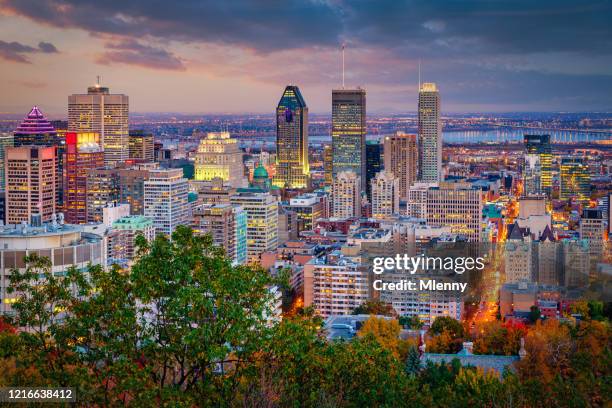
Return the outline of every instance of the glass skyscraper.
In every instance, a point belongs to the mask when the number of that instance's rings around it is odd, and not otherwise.
[[[550,143],[550,135],[546,134],[526,134],[524,137],[524,143],[526,151],[526,155],[535,155],[539,156],[539,190],[547,194],[550,194],[552,190],[552,149]]]
[[[365,149],[366,147],[366,190],[368,199],[370,203],[372,202],[371,189],[371,181],[376,175],[376,174],[382,170],[382,163],[381,156],[382,158],[381,144],[377,141],[371,140],[366,142]]]
[[[573,197],[584,204],[588,203],[590,196],[590,174],[585,158],[574,156],[566,156],[561,158],[560,167],[560,198],[563,200],[567,200]]]
[[[273,179],[273,185],[282,188],[308,188],[310,183],[309,176],[308,145],[308,108],[297,86],[289,85],[285,89],[276,109],[276,173]]]
[[[366,90],[359,89],[342,89],[332,90],[332,151],[333,159],[332,170],[334,179],[341,172],[350,171],[355,173],[361,180],[361,190],[365,192],[367,183],[366,170],[366,150],[365,146],[366,128]]]

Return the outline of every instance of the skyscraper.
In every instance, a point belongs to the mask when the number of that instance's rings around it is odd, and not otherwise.
[[[524,195],[529,196],[536,195],[542,193],[542,187],[541,183],[542,171],[540,156],[536,154],[526,154],[524,158],[523,174],[524,186]]]
[[[51,221],[53,215],[56,211],[56,173],[57,169],[56,158],[57,151],[56,147],[31,146],[24,146],[20,147],[8,147],[5,151],[5,180],[6,202],[6,224],[31,223],[33,215],[40,215],[42,223]]]
[[[224,248],[226,256],[235,264],[245,264],[247,259],[247,215],[240,205],[224,204],[204,204],[194,209],[192,227],[197,234],[210,234],[215,245]]]
[[[566,156],[561,158],[560,167],[560,199],[567,200],[573,197],[583,203],[587,203],[590,197],[590,173],[585,159],[581,157],[571,156]]]
[[[372,206],[372,216],[375,218],[384,218],[399,213],[399,196],[398,192],[399,186],[399,181],[394,175],[394,174],[387,171],[380,171],[371,182],[372,196],[371,202]]]
[[[418,158],[417,136],[412,134],[406,134],[402,132],[398,132],[394,135],[385,137],[384,142],[384,167],[386,171],[393,173],[394,176],[399,179],[399,197],[405,201],[408,197],[409,188],[417,181]]]
[[[324,173],[324,181],[326,186],[332,186],[333,170],[333,150],[331,145],[327,144],[324,147],[323,153]]]
[[[308,152],[308,108],[297,86],[289,85],[285,89],[276,109],[276,173],[273,179],[273,185],[282,188],[307,188],[310,184]]]
[[[361,213],[361,184],[360,177],[355,173],[350,171],[346,171],[340,173],[334,177],[332,187],[332,217],[339,218],[359,217]]]
[[[98,85],[88,87],[88,94],[73,94],[68,97],[68,131],[75,132],[94,132],[100,134],[101,144],[104,151],[104,160],[106,165],[113,166],[129,159],[129,135],[128,124],[129,100],[127,95],[119,94],[110,94],[109,88]]]
[[[152,133],[147,133],[142,130],[129,130],[129,158],[138,162],[143,162],[145,163],[154,162],[154,139]]]
[[[56,178],[56,199],[59,208],[63,205],[63,161],[65,150],[65,143],[63,135],[58,134],[53,125],[46,118],[38,107],[34,106],[15,130],[14,133],[14,146],[18,147],[23,146],[55,146],[57,149],[56,161],[57,165]]]
[[[119,194],[120,192],[119,179],[116,168],[98,168],[87,171],[86,189],[87,223],[99,223],[103,221],[104,209],[110,203],[115,203],[119,202]]]
[[[237,139],[231,138],[229,132],[209,132],[205,137],[201,139],[197,150],[195,164],[195,180],[202,181],[211,181],[217,177],[232,187],[236,188],[243,187],[246,183],[242,158],[242,152],[239,147]]]
[[[550,135],[546,134],[526,134],[524,137],[524,143],[527,155],[536,155],[539,159],[539,190],[547,194],[550,194],[552,190],[552,149],[550,143]]]
[[[366,190],[367,196],[369,201],[372,202],[371,191],[371,182],[374,178],[378,172],[382,171],[382,153],[381,144],[376,140],[366,141],[365,150],[366,148]]]
[[[426,182],[437,182],[442,181],[442,129],[440,117],[440,96],[435,83],[423,83],[420,87],[418,101],[418,124],[419,146],[419,155],[418,155],[420,180]]]
[[[66,142],[65,179],[64,183],[65,189],[65,218],[67,223],[74,224],[82,224],[88,222],[87,215],[87,181],[88,173],[92,170],[104,166],[104,153],[100,145],[100,135],[93,132],[66,132]]]
[[[191,221],[191,213],[188,201],[188,181],[184,178],[182,169],[168,169],[164,170],[150,170],[149,179],[144,182],[144,216],[153,219],[153,221],[157,234],[165,234],[169,236],[172,234],[178,225],[190,225]]]
[[[333,160],[332,170],[334,179],[342,172],[349,171],[354,172],[360,179],[361,183],[360,187],[362,191],[366,191],[366,150],[365,146],[366,128],[366,90],[359,89],[340,89],[332,90],[332,138]]]

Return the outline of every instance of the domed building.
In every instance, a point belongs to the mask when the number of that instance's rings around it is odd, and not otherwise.
[[[254,170],[252,180],[251,187],[259,188],[265,191],[270,190],[271,186],[271,183],[268,172],[264,166],[260,165]]]

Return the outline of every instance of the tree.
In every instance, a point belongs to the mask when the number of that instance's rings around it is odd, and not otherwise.
[[[400,325],[401,325],[408,328],[413,330],[417,330],[421,329],[424,325],[424,323],[420,320],[418,316],[414,315],[416,316],[401,316],[399,319]]]
[[[446,332],[449,334],[452,339],[456,339],[464,337],[464,329],[462,324],[457,320],[447,316],[442,316],[435,319],[430,328],[430,333],[437,335]]]
[[[416,346],[411,346],[408,351],[405,368],[407,374],[411,376],[415,376],[419,372],[421,368],[421,363],[420,356],[418,350]]]
[[[385,316],[389,316],[393,317],[397,314],[391,305],[387,303],[381,301],[377,299],[373,300],[368,300],[361,305],[354,309],[353,315],[367,314]]]
[[[361,338],[371,336],[375,338],[380,345],[391,352],[397,357],[399,354],[399,345],[400,341],[399,336],[401,329],[397,320],[380,318],[373,316],[366,320],[356,335]]]
[[[528,318],[531,323],[534,323],[540,319],[541,319],[541,313],[540,309],[536,306],[535,305],[530,307],[530,310]]]

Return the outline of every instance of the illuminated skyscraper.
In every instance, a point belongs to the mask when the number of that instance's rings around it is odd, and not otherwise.
[[[156,234],[163,234],[170,236],[174,231],[178,225],[191,225],[191,209],[188,200],[188,181],[184,178],[182,169],[169,169],[165,170],[151,170],[149,179],[144,182],[144,216],[152,219],[156,230]]]
[[[399,179],[399,197],[404,200],[408,198],[409,189],[417,180],[418,159],[417,136],[412,134],[406,134],[402,132],[398,132],[394,135],[385,137],[384,142],[384,167],[386,171],[393,173],[394,176]]]
[[[333,174],[333,150],[331,145],[326,144],[323,151],[324,173],[324,180],[326,186],[331,186],[332,182]]]
[[[542,192],[541,177],[542,177],[540,156],[536,154],[526,154],[524,160],[523,174],[524,186],[524,195],[529,196],[540,194]]]
[[[567,157],[562,157],[560,165],[560,198],[563,200],[567,200],[573,197],[584,204],[588,203],[590,196],[590,173],[585,159],[581,157],[571,156],[565,156]]]
[[[195,168],[195,180],[202,181],[211,181],[216,178],[221,179],[230,186],[236,188],[245,186],[244,168],[242,158],[242,152],[239,147],[237,139],[231,138],[229,132],[208,132],[205,138],[201,138],[196,155]]]
[[[333,174],[334,179],[340,172],[350,171],[356,174],[361,180],[361,190],[366,192],[366,150],[365,146],[366,128],[366,91],[362,89],[337,89],[332,91],[332,126]]]
[[[532,135],[526,134],[524,137],[524,143],[527,155],[537,155],[539,159],[539,190],[547,194],[550,194],[552,190],[552,149],[550,143],[550,135],[546,134],[538,134]]]
[[[57,147],[23,146],[21,147],[7,147],[5,151],[5,180],[6,202],[6,224],[13,224],[28,223],[32,222],[32,216],[37,215],[41,216],[41,222],[51,221],[53,215],[56,211],[56,176],[57,166],[56,161]]]
[[[310,184],[309,176],[308,143],[308,108],[297,86],[289,85],[285,89],[276,109],[276,173],[273,179],[273,185],[282,188],[307,188]]]
[[[370,140],[372,141],[367,141],[365,146],[366,150],[366,191],[369,202],[372,202],[371,191],[371,180],[373,180],[377,173],[382,170],[382,146],[379,142],[375,140]]]
[[[129,135],[128,124],[129,100],[127,95],[119,94],[110,94],[109,88],[98,85],[88,87],[88,94],[73,94],[68,97],[68,132],[94,132],[100,135],[101,145],[104,151],[104,161],[107,166],[113,166],[129,159]]]
[[[66,132],[66,139],[65,182],[64,180],[65,192],[65,218],[67,223],[74,224],[82,224],[88,222],[87,215],[87,183],[88,173],[92,170],[104,166],[104,153],[100,145],[100,138],[99,134],[92,132]]]
[[[419,180],[426,182],[437,182],[442,181],[442,127],[440,117],[440,95],[435,83],[423,83],[419,88],[418,110],[419,162]]]
[[[18,127],[14,130],[14,146],[18,147],[23,146],[53,146],[57,148],[56,162],[58,167],[56,173],[56,202],[60,208],[63,204],[63,161],[65,150],[65,142],[62,134],[58,134],[55,128],[46,118],[38,107],[34,106]]]

